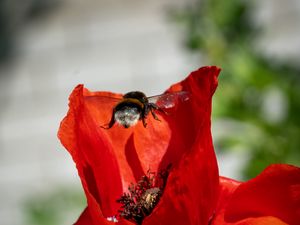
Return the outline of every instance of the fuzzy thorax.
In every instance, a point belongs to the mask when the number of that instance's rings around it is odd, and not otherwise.
[[[140,118],[140,113],[138,109],[134,107],[124,107],[120,110],[116,111],[114,115],[116,122],[125,127],[126,128],[127,128],[136,124]]]

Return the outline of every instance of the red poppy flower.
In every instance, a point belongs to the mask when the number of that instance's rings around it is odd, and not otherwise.
[[[218,203],[212,225],[288,225],[300,225],[300,168],[292,166],[280,164],[275,165],[271,165],[255,178],[245,183],[238,182],[228,178],[220,177],[220,194]]]
[[[269,167],[257,177],[244,183],[220,176],[220,183],[218,187],[218,174],[216,161],[211,140],[210,127],[211,99],[217,85],[218,67],[205,67],[194,72],[183,81],[170,87],[167,92],[174,92],[184,90],[190,94],[190,100],[186,102],[178,102],[177,107],[167,115],[160,115],[161,122],[154,120],[151,116],[147,119],[148,127],[144,128],[142,124],[126,129],[116,126],[110,130],[106,130],[100,127],[109,121],[115,102],[111,99],[122,95],[105,92],[90,92],[81,85],[77,86],[70,97],[70,108],[68,114],[62,122],[59,132],[59,137],[72,156],[75,162],[86,194],[88,206],[77,221],[77,225],[99,225],[112,223],[107,220],[115,215],[120,207],[116,200],[124,193],[128,191],[129,184],[138,182],[140,177],[146,174],[148,170],[157,171],[166,168],[169,163],[173,165],[168,177],[164,192],[159,202],[149,216],[142,223],[147,225],[158,224],[184,224],[239,225],[282,225],[287,224],[294,225],[299,224],[300,212],[300,169],[292,166],[284,165],[274,165]],[[134,224],[128,220],[120,219],[117,224]]]
[[[81,225],[91,224],[93,225],[112,224],[107,220],[118,213],[121,205],[116,201],[123,193],[128,191],[129,183],[135,183],[149,170],[157,172],[172,164],[163,194],[152,213],[144,219],[143,225],[156,225],[179,224],[192,225],[199,224],[207,225],[216,207],[219,180],[217,164],[213,147],[210,128],[211,104],[212,97],[217,85],[217,79],[220,69],[214,66],[210,67],[204,67],[192,73],[184,80],[170,87],[167,92],[185,91],[189,93],[189,101],[180,101],[167,115],[159,114],[160,122],[148,116],[147,121],[148,125],[145,129],[141,123],[127,129],[117,126],[107,130],[100,127],[109,122],[115,102],[110,97],[118,98],[122,95],[108,92],[91,92],[80,85],[75,88],[70,97],[69,110],[60,127],[58,135],[62,143],[71,155],[76,165],[87,199],[87,207],[80,217],[76,224]],[[117,223],[122,224],[134,224],[129,221],[121,218]]]

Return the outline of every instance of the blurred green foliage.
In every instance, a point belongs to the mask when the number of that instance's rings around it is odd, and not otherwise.
[[[287,163],[300,166],[300,68],[293,66],[287,62],[279,62],[263,55],[257,47],[256,41],[263,27],[257,27],[251,19],[254,15],[253,1],[235,0],[228,1],[218,0],[201,0],[190,4],[184,10],[174,11],[173,17],[183,24],[185,31],[186,45],[189,49],[200,53],[202,58],[206,63],[221,66],[222,72],[219,82],[219,87],[214,97],[214,121],[227,121],[227,125],[222,128],[237,127],[236,132],[230,129],[220,138],[215,143],[217,149],[236,149],[235,147],[249,151],[250,158],[243,171],[243,178],[250,178],[255,176],[271,163]]]
[[[77,219],[85,207],[86,203],[82,190],[78,190],[73,187],[66,187],[62,188],[58,188],[53,192],[45,193],[38,195],[38,194],[33,197],[29,198],[24,204],[24,213],[26,217],[25,224],[32,225],[52,225],[57,224],[61,225],[68,224],[73,224]]]

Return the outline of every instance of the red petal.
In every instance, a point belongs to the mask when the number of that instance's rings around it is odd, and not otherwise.
[[[243,220],[236,223],[233,224],[235,225],[288,225],[288,224],[284,222],[277,218],[269,216],[264,216],[266,217],[249,218]],[[230,225],[233,225],[231,222]]]
[[[82,213],[75,224],[73,225],[88,225],[92,224],[92,222],[90,214],[88,208],[86,208]]]
[[[215,212],[212,219],[213,219],[212,225],[223,225],[227,224],[224,220],[224,214],[227,207],[228,203],[234,192],[241,183],[235,180],[228,178],[224,177],[220,177],[219,180],[219,194],[217,206]]]
[[[248,218],[232,223],[228,222],[228,223],[224,221],[219,221],[215,220],[213,224],[216,225],[288,225],[288,224],[284,222],[277,218],[270,216],[266,216],[264,217]]]
[[[107,220],[101,220],[92,222],[94,217],[92,217],[88,208],[88,206],[82,213],[81,215],[77,221],[74,225],[89,225],[93,224],[98,225],[111,225],[115,224],[115,222],[111,222]],[[122,220],[117,222],[118,225],[134,225],[134,223],[132,223],[126,220]]]
[[[220,177],[219,180],[219,195],[218,202],[217,206],[216,211],[222,210],[222,209],[226,208],[228,202],[232,195],[241,183],[241,182],[228,178],[224,177]]]
[[[75,163],[85,191],[89,205],[89,210],[96,212],[99,218],[107,220],[103,218],[114,215],[119,207],[115,200],[119,197],[122,192],[122,186],[119,168],[115,155],[110,144],[105,137],[104,134],[99,131],[98,124],[96,124],[91,116],[90,112],[85,103],[83,93],[84,93],[83,86],[81,84],[75,88],[70,97],[69,112],[62,122],[59,131],[58,135],[62,143],[72,156]],[[101,151],[104,147],[105,151]]]
[[[270,166],[261,173],[260,175],[253,179],[240,185],[235,191],[231,191],[232,195],[233,196],[227,195],[228,202],[223,201],[223,207],[219,209],[213,224],[261,224],[286,224],[294,225],[299,224],[300,212],[300,168],[287,165],[278,164]]]
[[[215,67],[206,67],[194,72],[185,80],[171,87],[168,91],[175,91],[184,90],[191,93],[191,101],[177,112],[175,116],[165,117],[171,127],[172,135],[169,148],[161,164],[178,160],[178,165],[175,164],[174,169],[170,175],[162,198],[156,208],[143,224],[147,225],[186,224],[203,224],[207,225],[215,207],[217,198],[218,178],[218,171],[211,136],[210,128],[211,104],[212,96],[217,85],[217,77],[220,70]]]

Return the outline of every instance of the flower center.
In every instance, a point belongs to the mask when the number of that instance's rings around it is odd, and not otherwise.
[[[156,173],[148,171],[146,175],[142,176],[140,180],[135,184],[131,184],[128,189],[128,193],[125,193],[116,201],[121,204],[121,208],[119,211],[119,216],[126,219],[136,223],[137,224],[142,224],[142,222],[146,216],[150,215],[152,211],[159,201],[163,193],[169,173],[171,166],[169,165],[166,169]]]

